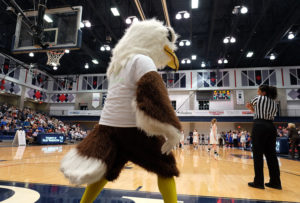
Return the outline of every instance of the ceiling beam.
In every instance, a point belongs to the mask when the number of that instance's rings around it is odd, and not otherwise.
[[[209,54],[211,47],[213,37],[213,33],[215,24],[215,20],[217,8],[217,4],[218,0],[212,0],[211,2],[213,3],[211,3],[213,6],[212,11],[210,19],[209,32],[208,36],[208,40],[205,53],[205,59],[206,61],[209,56]]]
[[[169,16],[167,5],[166,0],[161,0],[162,5],[164,13],[166,23],[168,27],[171,27]]]
[[[145,15],[140,2],[139,0],[134,0],[137,8],[139,12],[141,19],[144,20],[146,19]]]

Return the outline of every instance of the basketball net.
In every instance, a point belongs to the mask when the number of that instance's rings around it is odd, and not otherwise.
[[[65,53],[64,50],[57,51],[53,51],[49,50],[48,52],[47,50],[48,62],[47,60],[47,65],[54,66],[60,66],[60,63],[59,62],[61,58],[64,54]]]

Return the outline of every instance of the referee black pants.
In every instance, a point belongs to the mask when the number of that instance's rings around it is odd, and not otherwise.
[[[263,166],[264,162],[263,159],[263,155],[265,155],[269,171],[270,183],[277,185],[281,185],[280,177],[280,173],[279,166],[276,154],[276,136],[277,132],[274,126],[272,121],[262,120],[255,120],[254,125],[252,131],[252,143],[253,155],[255,175],[254,182],[257,185],[264,185],[264,179]]]

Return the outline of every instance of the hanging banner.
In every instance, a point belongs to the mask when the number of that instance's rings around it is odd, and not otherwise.
[[[237,104],[244,104],[244,91],[242,90],[236,90],[236,94]]]
[[[92,103],[92,107],[95,108],[97,108],[100,104],[100,93],[93,93]]]

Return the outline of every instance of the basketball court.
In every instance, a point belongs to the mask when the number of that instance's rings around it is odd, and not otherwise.
[[[106,72],[112,54],[112,50],[132,23],[152,18],[156,18],[174,29],[179,35],[176,54],[180,62],[179,72],[172,72],[167,68],[159,72],[168,91],[172,106],[182,125],[185,143],[184,148],[176,147],[173,151],[181,175],[175,179],[179,203],[221,202],[300,202],[300,160],[291,158],[286,127],[288,123],[295,123],[298,129],[300,122],[300,61],[299,57],[300,21],[300,1],[261,0],[245,1],[192,0],[186,1],[174,0],[148,1],[138,0],[70,1],[24,0],[26,1],[0,0],[0,46],[0,111],[5,105],[22,110],[27,108],[41,113],[39,118],[49,116],[59,120],[59,130],[55,129],[49,133],[42,133],[35,144],[25,140],[25,134],[20,137],[0,123],[0,203],[79,203],[87,185],[71,185],[60,170],[60,164],[63,157],[86,136],[78,138],[61,130],[61,126],[72,126],[80,132],[88,133],[99,120],[107,97],[108,83]],[[248,187],[248,182],[253,181],[254,174],[253,157],[250,143],[246,151],[240,147],[218,147],[219,156],[215,156],[212,150],[208,152],[208,139],[210,120],[215,117],[218,121],[218,132],[247,131],[251,133],[253,113],[244,107],[257,93],[257,88],[263,84],[277,86],[279,98],[276,104],[279,110],[275,119],[275,125],[278,131],[276,150],[280,167],[282,190],[271,189],[267,187],[263,190]],[[157,176],[128,161],[117,180],[108,183],[94,202],[101,203],[163,203],[162,197],[157,186]],[[194,148],[187,140],[195,128],[205,137],[205,144]],[[264,172],[265,182],[269,182],[267,163],[264,160]],[[26,118],[21,121],[25,133],[30,128],[25,127]],[[1,123],[6,112],[0,112]],[[300,145],[296,147],[300,151]]]
[[[247,182],[251,181],[254,173],[252,156],[250,152],[236,149],[226,148],[220,149],[220,155],[217,159],[212,153],[208,154],[206,145],[196,150],[186,144],[185,149],[177,149],[174,151],[179,169],[181,173],[179,178],[176,179],[178,196],[178,202],[281,202],[299,202],[300,172],[300,166],[299,161],[295,161],[284,158],[278,158],[281,166],[282,191],[267,188],[263,190],[254,189],[247,186]],[[83,186],[77,187],[70,185],[59,170],[60,161],[66,152],[75,145],[57,145],[55,146],[4,147],[0,148],[2,159],[0,163],[0,170],[1,188],[7,188],[7,192],[2,192],[3,196],[10,196],[15,189],[6,186],[30,189],[31,193],[24,193],[17,202],[34,202],[23,200],[29,198],[36,198],[40,194],[40,199],[36,202],[78,202],[83,194],[84,190]],[[96,202],[163,202],[157,187],[155,175],[147,172],[138,166],[131,163],[127,163],[120,176],[115,182],[107,184],[104,191],[99,196]],[[265,180],[267,181],[268,173],[265,169]],[[32,192],[37,190],[37,194]]]

